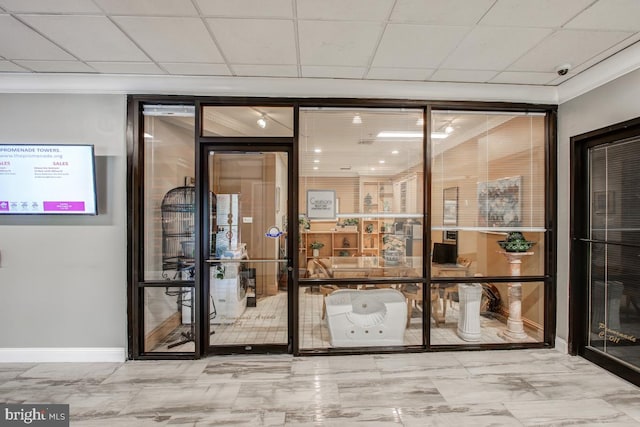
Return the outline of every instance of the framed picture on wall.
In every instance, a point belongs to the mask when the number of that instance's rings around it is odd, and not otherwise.
[[[521,226],[522,220],[521,194],[522,180],[522,176],[519,176],[478,183],[478,220],[479,226],[498,227],[517,227]]]
[[[336,219],[336,196],[334,190],[307,190],[307,214],[309,219]]]

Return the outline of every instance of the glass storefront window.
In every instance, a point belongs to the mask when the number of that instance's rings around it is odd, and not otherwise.
[[[544,281],[518,283],[516,276],[543,276],[545,271],[545,190],[546,186],[545,155],[545,118],[543,114],[532,114],[450,111],[436,111],[432,113],[431,252],[431,274],[433,278],[452,278],[451,282],[432,284],[430,291],[431,317],[431,345],[448,345],[492,344],[514,342],[529,343],[542,342],[544,338]],[[493,282],[491,277],[515,276],[513,283]],[[467,278],[465,283],[455,283],[455,277]],[[468,278],[476,276],[477,282],[468,283]]]
[[[202,110],[202,136],[237,137],[247,136],[262,137],[293,137],[293,108],[289,107],[255,106],[205,106]]]
[[[303,284],[300,294],[301,333],[301,348],[346,347],[361,347],[385,345],[422,345],[420,311],[413,320],[407,313],[407,295],[421,295],[423,248],[424,188],[423,111],[419,109],[351,109],[305,108],[300,110],[300,146],[299,213],[300,239],[298,243],[299,275]],[[362,313],[341,314],[335,311],[335,304],[339,304],[342,298],[361,302]],[[319,278],[333,280],[335,285],[307,286],[304,282]],[[351,329],[340,321],[341,316],[352,317]],[[341,280],[360,282],[348,285],[340,284]],[[414,278],[416,283],[405,283]],[[393,282],[400,278],[404,283]]]
[[[432,284],[430,292],[431,316],[430,323],[431,345],[457,345],[502,344],[509,342],[530,343],[544,342],[544,282],[510,283],[479,282],[473,283],[452,283]]]
[[[518,249],[534,253],[522,263],[522,275],[532,276],[544,274],[545,198],[545,131],[544,114],[532,114],[436,111],[432,115],[432,200],[432,277],[483,276],[510,276],[508,263],[502,253],[506,250],[499,243],[509,238],[509,233],[518,232],[534,246]]]
[[[187,105],[145,105],[143,110],[144,124],[144,280],[191,280],[195,245],[194,229],[195,201],[194,107]]]
[[[194,352],[195,348],[194,340],[194,333],[195,319],[192,312],[194,287],[146,287],[143,292],[144,306],[144,352]]]

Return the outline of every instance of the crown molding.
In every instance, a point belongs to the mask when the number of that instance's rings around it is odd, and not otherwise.
[[[219,96],[300,97],[321,97],[326,98],[337,97],[435,100],[440,101],[483,101],[557,104],[556,87],[526,85],[471,83],[376,81],[367,80],[291,78],[224,77],[192,76],[142,75],[2,73],[0,77],[0,93],[62,93],[85,94],[149,94]]]

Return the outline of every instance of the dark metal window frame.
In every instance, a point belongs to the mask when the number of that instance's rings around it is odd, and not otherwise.
[[[346,354],[456,350],[529,348],[553,347],[555,339],[556,315],[556,230],[556,136],[557,106],[545,104],[457,101],[441,101],[385,99],[312,98],[214,97],[129,95],[128,100],[127,123],[127,266],[128,288],[128,354],[130,359],[189,359],[202,357],[208,354],[209,349],[204,345],[206,330],[201,319],[206,313],[205,299],[196,291],[196,348],[194,353],[160,353],[144,352],[143,343],[144,339],[142,318],[144,311],[143,291],[146,286],[166,286],[166,284],[145,282],[143,278],[143,249],[144,151],[142,105],[146,103],[169,104],[192,104],[196,106],[195,136],[196,169],[202,168],[202,145],[225,143],[240,148],[260,138],[201,137],[201,106],[290,106],[294,108],[294,129],[289,189],[290,217],[295,219],[298,214],[298,133],[299,109],[306,107],[369,108],[399,108],[422,109],[425,116],[424,124],[423,157],[424,166],[423,185],[425,193],[423,209],[425,230],[431,229],[431,216],[426,214],[431,210],[431,139],[429,131],[432,111],[437,111],[524,112],[545,113],[545,168],[546,172],[545,243],[545,271],[543,276],[521,276],[519,282],[544,282],[544,339],[542,343],[519,343],[464,345],[459,346],[431,345],[429,330],[429,309],[423,313],[423,345],[385,348],[299,350],[297,292],[308,283],[298,280],[298,271],[295,267],[290,281],[296,297],[290,297],[289,316],[289,341],[286,351],[295,355],[306,354]],[[454,280],[446,278],[431,278],[431,263],[423,262],[423,299],[428,294],[430,283],[446,283]],[[289,254],[293,266],[298,265],[298,252],[294,244],[298,237],[298,227],[290,227]],[[427,237],[423,242],[423,254],[427,254],[431,243],[430,233],[426,233]],[[486,277],[493,282],[510,282],[512,277]],[[196,216],[196,231],[201,230],[203,220],[201,214]],[[477,278],[455,278],[456,283],[475,282]],[[264,142],[283,142],[283,138],[266,138]],[[198,265],[195,283],[199,283],[202,267]],[[195,258],[200,258],[201,245],[197,245]],[[198,195],[203,183],[196,182]],[[313,284],[330,282],[318,279]],[[229,352],[237,352],[237,348],[228,348]],[[263,351],[275,350],[266,346]]]

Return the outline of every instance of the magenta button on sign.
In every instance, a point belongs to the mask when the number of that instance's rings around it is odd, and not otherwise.
[[[85,203],[77,201],[44,201],[43,203],[44,211],[85,211]]]

